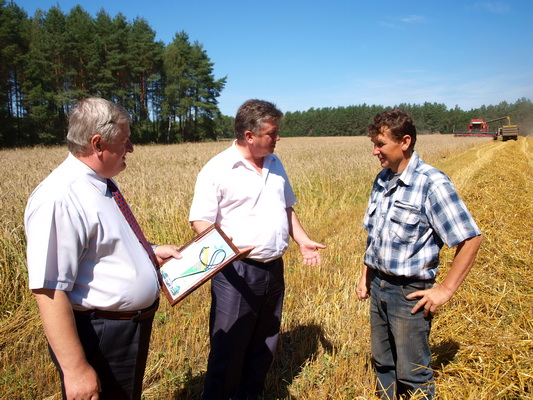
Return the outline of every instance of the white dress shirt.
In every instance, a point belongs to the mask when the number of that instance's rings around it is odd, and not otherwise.
[[[27,238],[27,254],[30,289],[53,289],[66,291],[74,310],[97,309],[112,311],[129,311],[143,309],[153,304],[159,294],[159,285],[156,272],[147,254],[116,204],[107,187],[106,180],[71,154],[68,158],[39,185],[30,196],[25,213],[25,226]]]
[[[198,175],[192,204],[188,221],[206,221],[212,223],[217,223],[238,248],[256,246],[248,258],[263,262],[271,261],[282,256],[289,245],[289,227],[286,209],[296,204],[296,199],[294,193],[282,164],[278,157],[273,154],[267,155],[264,159],[262,175],[241,155],[235,144],[231,147],[211,159],[204,167]]]

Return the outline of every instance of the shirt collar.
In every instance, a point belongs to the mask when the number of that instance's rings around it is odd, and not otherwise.
[[[67,160],[69,167],[75,170],[79,170],[80,175],[85,175],[90,182],[105,196],[108,190],[107,183],[106,179],[102,177],[88,166],[76,157],[71,153],[68,154]]]
[[[246,160],[238,149],[236,144],[238,140],[235,140],[232,145],[231,149],[232,153],[232,158],[234,159],[233,168],[234,168],[239,164],[243,165],[251,169],[251,170],[255,170],[250,163]],[[273,161],[275,161],[275,158],[273,154],[269,154],[264,157],[263,164],[263,168],[268,168]]]
[[[414,173],[419,164],[420,158],[417,152],[413,150],[413,153],[405,170],[401,173],[396,184],[401,181],[405,186],[411,186],[414,179]],[[388,188],[388,183],[394,174],[389,168],[388,168],[383,171],[379,175],[377,182],[380,186],[386,189]]]
[[[405,170],[403,171],[398,180],[402,181],[406,186],[410,186],[414,180],[414,173],[418,166],[420,161],[420,157],[416,151],[413,151],[413,153],[409,162]]]

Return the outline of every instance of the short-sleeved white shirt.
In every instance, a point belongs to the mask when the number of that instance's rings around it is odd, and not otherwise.
[[[39,185],[30,196],[25,213],[25,226],[27,238],[27,253],[30,290],[44,288],[66,291],[74,310],[97,309],[113,311],[131,311],[149,307],[159,295],[159,285],[156,272],[147,254],[111,196],[105,180],[70,153],[68,158]]]
[[[231,147],[211,159],[203,168],[198,175],[192,204],[188,221],[205,221],[218,224],[227,236],[231,237],[235,245],[240,248],[251,246],[256,246],[250,254],[249,258],[263,262],[271,261],[282,256],[289,245],[289,223],[286,209],[296,204],[295,196],[281,161],[273,154],[267,155],[264,159],[262,175],[241,155],[235,144]]]

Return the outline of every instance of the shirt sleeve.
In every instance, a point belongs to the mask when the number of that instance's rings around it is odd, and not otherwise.
[[[198,221],[206,221],[214,224],[216,221],[219,209],[219,201],[218,188],[213,173],[210,168],[204,167],[198,175],[195,187],[193,199],[189,215],[189,222]]]
[[[294,206],[297,202],[295,194],[291,184],[285,171],[284,169],[283,171],[285,182],[285,189],[284,187],[285,200],[286,208],[289,208]]]
[[[55,201],[49,201],[38,206],[29,213],[26,219],[27,247],[27,253],[29,280],[30,289],[38,289],[42,288],[71,291],[77,276],[79,263],[85,248],[84,239],[86,230],[81,218],[75,209],[61,202]]]
[[[428,194],[428,203],[426,207],[429,221],[436,233],[448,247],[453,247],[470,238],[480,235],[481,232],[471,215],[466,206],[458,195],[452,183],[448,180],[433,184]]]

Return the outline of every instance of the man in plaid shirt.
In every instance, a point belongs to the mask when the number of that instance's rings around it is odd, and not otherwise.
[[[446,175],[422,161],[414,148],[416,140],[416,129],[411,118],[402,110],[395,109],[376,115],[367,132],[374,145],[373,155],[377,156],[383,169],[376,177],[363,223],[368,235],[363,271],[357,289],[357,295],[360,300],[371,298],[370,312],[372,353],[375,371],[378,379],[377,392],[382,399],[393,399],[403,394],[409,396],[420,393],[430,400],[435,394],[433,372],[430,368],[431,352],[429,346],[431,319],[437,308],[449,300],[465,278],[472,266],[481,242],[481,233],[466,207],[457,194],[453,185]],[[439,252],[444,243],[450,247],[458,246],[450,271],[440,285],[435,283],[439,260]]]

